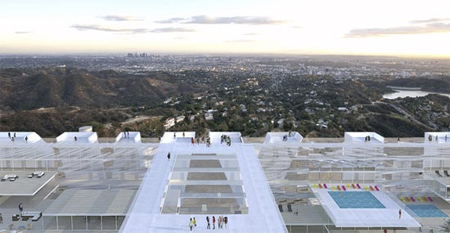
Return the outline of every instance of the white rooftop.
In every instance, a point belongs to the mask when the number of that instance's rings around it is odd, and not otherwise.
[[[374,132],[345,132],[344,137],[345,142],[348,143],[362,143],[366,142],[371,143],[384,143],[384,137]]]
[[[163,143],[171,143],[176,141],[180,142],[191,143],[191,138],[195,138],[195,132],[187,131],[189,132],[165,132],[160,142]]]
[[[229,137],[230,137],[231,143],[233,144],[238,143],[242,143],[241,137],[241,133],[239,132],[209,132],[209,136],[211,140],[211,143],[221,143],[221,139],[222,135]]]
[[[13,132],[0,132],[0,143],[6,143],[10,142],[19,143],[32,143],[43,142],[42,138],[37,134],[34,132],[15,132],[11,131]]]
[[[140,132],[136,132],[136,131],[129,132],[125,131],[126,132],[122,132],[117,136],[115,141],[118,142],[139,143],[141,143],[141,136]]]
[[[97,143],[98,141],[98,137],[96,132],[65,132],[56,138],[56,142],[59,143],[79,143],[77,144],[84,143]]]
[[[303,137],[297,132],[270,132],[268,133],[267,133],[265,138],[264,143],[268,143],[287,142],[291,142],[300,143],[303,139]]]

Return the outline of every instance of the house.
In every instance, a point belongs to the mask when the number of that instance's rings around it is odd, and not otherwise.
[[[184,121],[185,117],[186,116],[177,116],[175,121],[177,122],[175,123],[179,123],[183,121]]]
[[[166,120],[164,125],[165,129],[168,129],[174,126],[175,124],[175,118],[171,117],[167,119]]]
[[[213,113],[211,112],[206,112],[204,116],[205,118],[205,120],[210,121],[210,120],[214,120]]]

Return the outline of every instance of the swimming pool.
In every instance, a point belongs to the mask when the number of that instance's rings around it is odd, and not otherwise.
[[[438,208],[433,205],[407,205],[417,216],[422,217],[448,217],[447,214],[446,214]]]
[[[372,195],[372,193],[365,191],[344,191],[346,192],[338,191],[328,191],[329,194],[340,208],[385,208],[385,207],[376,197]]]

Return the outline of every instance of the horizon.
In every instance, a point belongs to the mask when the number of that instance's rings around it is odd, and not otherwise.
[[[67,53],[63,52],[61,53],[14,53],[4,53],[0,52],[0,57],[14,57],[12,56],[23,57],[37,56],[48,57],[79,56],[109,56],[126,57],[128,53],[136,54],[143,53],[147,53],[147,55],[162,56],[207,56],[240,57],[272,57],[295,58],[318,57],[349,57],[380,58],[403,59],[425,59],[450,60],[450,55],[446,56],[420,55],[386,55],[364,54],[298,54],[266,53],[237,53],[207,52],[202,53],[200,52],[160,52],[138,51],[130,51],[126,52],[89,52]]]
[[[133,0],[125,2],[100,0],[93,2],[82,0],[75,2],[17,0],[5,2],[0,10],[2,16],[0,50],[4,54],[113,54],[144,51],[156,54],[257,54],[347,56],[386,56],[424,58],[450,58],[450,47],[445,46],[450,39],[450,33],[449,2],[444,0],[433,0],[425,3],[400,0],[395,2],[384,0],[373,2],[363,2],[351,0],[344,3],[324,0],[319,1],[253,0],[220,2],[201,0],[190,1],[170,0],[164,2],[152,0]]]

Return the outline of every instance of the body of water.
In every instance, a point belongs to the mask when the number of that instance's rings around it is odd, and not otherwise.
[[[392,99],[410,97],[415,98],[417,97],[421,97],[425,96],[429,94],[436,94],[449,97],[450,99],[450,94],[446,94],[430,92],[423,91],[417,90],[395,90],[396,92],[383,95],[383,98],[388,99]]]

